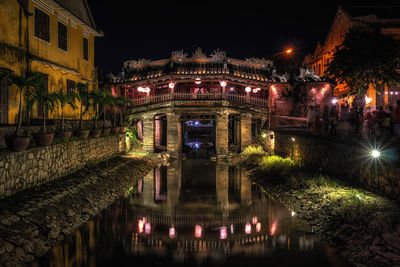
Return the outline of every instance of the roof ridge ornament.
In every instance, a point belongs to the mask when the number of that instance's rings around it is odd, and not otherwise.
[[[222,51],[219,49],[215,50],[214,49],[213,53],[210,54],[211,60],[211,61],[221,63],[225,61],[226,59],[226,52],[224,51]]]
[[[179,51],[175,51],[171,53],[171,57],[172,61],[177,63],[181,62],[185,62],[187,59],[188,54],[183,52],[183,50],[177,50]]]
[[[197,48],[195,52],[193,53],[192,58],[193,60],[198,61],[203,61],[207,60],[207,57],[203,52],[201,48]]]
[[[273,66],[273,62],[272,60],[268,60],[264,58],[256,58],[252,57],[252,58],[245,59],[245,62],[251,65],[253,66],[251,67],[266,69],[271,69]]]
[[[140,59],[138,60],[129,60],[124,62],[123,65],[123,69],[126,70],[135,69],[139,69],[143,68],[149,64],[151,62],[148,60],[144,59]]]

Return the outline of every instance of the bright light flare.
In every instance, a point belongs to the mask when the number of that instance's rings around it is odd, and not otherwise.
[[[246,234],[250,234],[251,232],[251,224],[250,223],[246,223],[245,228],[245,232]]]
[[[376,159],[377,157],[378,159],[381,155],[381,152],[379,150],[375,149],[374,148],[371,152],[371,156]]]
[[[246,87],[245,90],[248,94],[249,93],[252,91],[251,87]]]
[[[200,225],[196,225],[195,228],[195,236],[196,238],[200,238],[202,234],[202,227]]]
[[[286,50],[285,51],[286,54],[290,54],[294,51],[292,50],[294,49],[290,48]]]
[[[221,227],[220,230],[220,239],[223,240],[227,238],[227,227],[223,226],[225,227]]]
[[[338,99],[334,98],[330,101],[333,102],[331,103],[335,105],[338,101]]]
[[[176,235],[176,232],[174,227],[170,227],[172,228],[169,228],[169,237],[172,239],[174,239]]]

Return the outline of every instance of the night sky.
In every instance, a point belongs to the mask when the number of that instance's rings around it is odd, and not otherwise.
[[[199,46],[207,56],[216,49],[226,51],[228,57],[242,59],[251,57],[268,58],[290,46],[295,48],[295,55],[301,61],[305,54],[313,52],[318,41],[323,42],[332,22],[339,5],[353,7],[372,5],[378,7],[383,4],[380,0],[378,5],[372,1],[298,1],[294,2],[282,0],[272,1],[200,1],[184,1],[187,3],[175,3],[168,1],[156,1],[88,0],[98,29],[104,31],[104,37],[95,38],[95,65],[105,73],[112,72],[116,74],[121,71],[122,65],[125,60],[145,58],[143,59],[154,60],[169,58],[172,51],[183,49],[190,56]]]

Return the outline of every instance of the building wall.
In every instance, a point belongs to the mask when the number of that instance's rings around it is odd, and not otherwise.
[[[78,170],[90,164],[105,160],[125,152],[125,138],[121,135],[106,136],[108,137],[93,138],[77,141],[71,141],[64,143],[43,147],[39,147],[24,151],[4,154],[0,158],[0,198],[7,196],[28,188],[62,177]]]
[[[37,71],[48,75],[48,92],[58,91],[61,87],[66,93],[67,79],[77,82],[89,82],[89,90],[93,90],[97,85],[94,74],[95,70],[94,63],[94,34],[98,35],[94,30],[80,23],[75,23],[79,20],[68,17],[65,22],[64,15],[54,7],[47,9],[36,2],[32,0],[28,0],[28,10],[32,15],[27,18],[24,14],[24,10],[17,0],[6,0],[0,2],[0,68],[11,70],[17,74],[21,74],[28,70]],[[50,42],[45,41],[35,36],[35,7],[49,15],[50,21]],[[19,96],[15,87],[10,87],[8,90],[8,124],[16,123],[17,117]],[[62,50],[58,46],[58,21],[67,26],[67,51]],[[79,118],[79,110],[73,111],[70,107],[66,107],[65,112],[65,117],[70,119]],[[83,59],[83,38],[84,34],[88,39],[88,60]],[[49,113],[49,118],[60,118],[62,110],[58,109],[54,113]],[[33,108],[32,117],[38,117],[36,104]],[[94,113],[90,112],[85,115],[85,119],[89,119]]]

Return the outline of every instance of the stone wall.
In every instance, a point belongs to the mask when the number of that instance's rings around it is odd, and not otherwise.
[[[12,152],[0,154],[0,198],[11,195],[17,192],[64,176],[74,172],[90,164],[111,158],[125,151],[125,135],[113,135],[105,137],[93,138],[85,140],[74,141],[43,147],[39,147],[20,152]]]
[[[387,196],[391,198],[400,200],[400,168],[398,156],[398,148],[387,148],[382,151],[382,157],[374,160],[371,156],[371,149],[356,142],[346,142],[329,138],[319,137],[316,138],[305,134],[294,131],[267,131],[266,147],[278,155],[285,156],[289,156],[311,167],[315,170],[319,169],[323,172],[334,177],[356,183],[365,187],[373,191]]]

